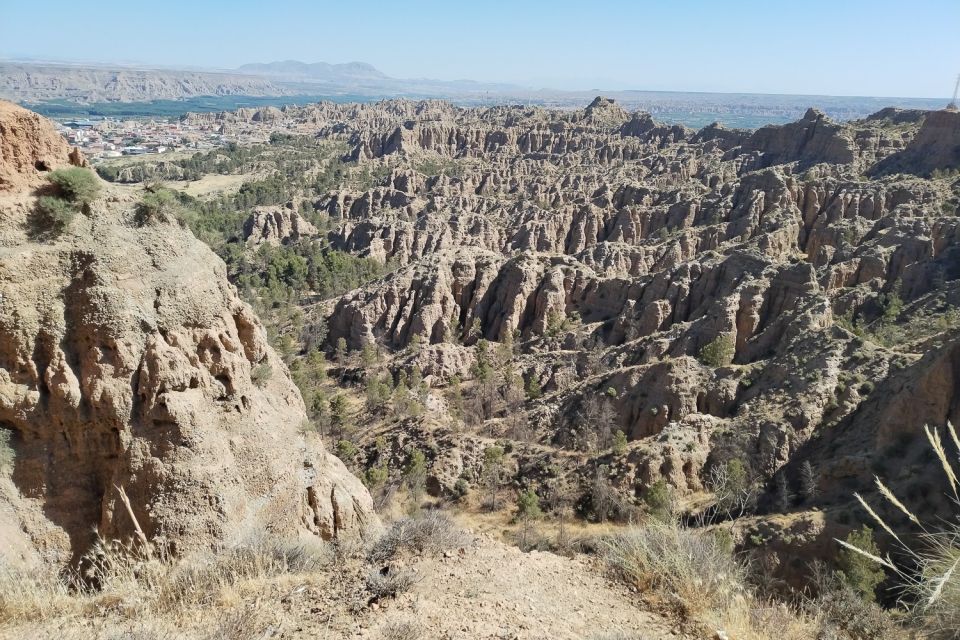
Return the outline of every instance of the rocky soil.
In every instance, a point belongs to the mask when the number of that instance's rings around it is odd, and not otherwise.
[[[399,563],[414,579],[411,588],[395,597],[369,602],[370,594],[363,588],[366,566],[355,559],[345,559],[332,571],[263,580],[236,588],[231,601],[217,603],[221,607],[214,616],[209,607],[176,612],[177,621],[151,618],[130,619],[108,614],[89,621],[66,619],[0,629],[0,638],[117,638],[132,635],[180,640],[261,637],[275,637],[288,639],[391,638],[397,637],[476,640],[511,638],[522,640],[642,638],[648,640],[695,638],[668,618],[646,610],[636,593],[604,576],[601,568],[585,558],[571,559],[548,553],[525,553],[482,536],[467,539],[459,549],[408,556]]]

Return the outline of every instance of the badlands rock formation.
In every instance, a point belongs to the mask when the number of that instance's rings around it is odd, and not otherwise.
[[[546,394],[496,416],[487,431],[503,436],[511,414],[525,410],[535,428],[529,456],[546,447],[570,447],[571,437],[584,429],[584,406],[600,396],[631,443],[623,457],[602,453],[576,463],[579,469],[608,464],[612,481],[627,496],[636,497],[660,477],[684,491],[699,491],[711,466],[741,456],[769,491],[759,509],[773,509],[777,474],[787,474],[788,504],[845,509],[853,490],[869,491],[873,473],[881,471],[897,486],[928,481],[936,470],[922,461],[922,425],[960,421],[960,365],[949,354],[956,352],[960,228],[956,113],[886,110],[862,121],[837,124],[812,108],[799,122],[747,132],[711,126],[698,132],[657,123],[645,114],[631,114],[600,98],[583,111],[554,111],[525,107],[462,109],[437,101],[346,105],[322,104],[285,111],[287,121],[320,137],[349,142],[348,159],[368,164],[386,177],[368,191],[340,189],[313,203],[336,223],[328,238],[336,248],[400,265],[396,271],[327,305],[330,346],[342,337],[353,350],[375,341],[404,354],[393,366],[417,364],[441,387],[452,374],[468,377],[477,340],[514,341],[523,381],[535,379]],[[812,460],[821,485],[818,497],[799,498],[799,465]],[[451,483],[470,462],[455,449],[442,453]],[[889,464],[890,443],[899,443],[914,456],[898,467]],[[729,358],[704,357],[706,346],[731,344]],[[451,420],[438,414],[435,427],[443,434]],[[452,489],[438,480],[439,493]]]
[[[317,229],[290,207],[284,206],[266,206],[255,208],[248,219],[244,222],[243,235],[248,245],[253,246],[263,244],[277,245],[290,242],[295,242],[318,234]]]
[[[262,325],[226,279],[225,267],[212,251],[175,223],[151,222],[139,227],[132,197],[111,192],[91,205],[89,215],[78,214],[61,236],[43,245],[29,240],[25,231],[34,196],[20,187],[0,200],[0,428],[11,432],[15,457],[11,485],[2,490],[4,555],[29,547],[65,561],[86,552],[96,531],[106,538],[129,538],[135,529],[121,497],[125,491],[137,520],[149,538],[165,540],[175,552],[199,548],[257,529],[330,538],[361,535],[377,522],[366,489],[314,438],[307,438],[297,430],[305,419],[304,405],[283,364],[267,342]],[[0,112],[4,185],[35,185],[43,182],[43,170],[78,161],[48,123],[21,109],[6,104]]]

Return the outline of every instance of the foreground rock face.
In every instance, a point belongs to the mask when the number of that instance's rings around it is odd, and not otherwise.
[[[131,536],[135,526],[121,499],[121,488],[129,496],[133,513],[148,537],[165,539],[176,552],[205,546],[257,528],[285,534],[310,533],[328,539],[361,534],[376,521],[366,489],[316,439],[306,438],[297,430],[306,418],[303,403],[282,362],[269,345],[260,322],[227,281],[224,264],[204,245],[176,224],[157,223],[138,228],[133,221],[133,201],[94,202],[89,216],[79,214],[59,238],[45,245],[29,242],[23,232],[31,199],[22,197],[5,200],[0,222],[6,241],[0,251],[0,428],[12,431],[15,459],[11,476],[20,496],[6,496],[19,528],[35,545],[74,559],[88,548],[95,528],[106,538]],[[41,121],[39,127],[52,158],[64,158],[69,150],[53,143],[51,124]],[[20,140],[14,148],[33,149],[29,140]],[[31,119],[28,113],[17,110],[16,120]],[[8,109],[0,129],[8,130]]]
[[[39,115],[23,109],[12,103],[0,99],[0,193],[20,189],[34,187],[41,183],[43,173],[68,165],[85,166],[87,162],[77,150],[70,150],[61,136]]]

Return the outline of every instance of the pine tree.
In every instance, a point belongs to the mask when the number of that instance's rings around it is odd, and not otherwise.
[[[868,558],[847,548],[842,548],[838,555],[838,565],[844,577],[846,583],[866,600],[871,602],[875,600],[877,587],[886,577],[883,568]],[[859,530],[851,531],[846,539],[847,543],[859,549],[875,556],[880,556],[881,553],[873,537],[873,530],[864,524]]]
[[[792,503],[792,497],[786,473],[781,470],[775,477],[775,496],[777,508],[780,512],[788,512]]]
[[[526,389],[527,397],[532,400],[540,398],[542,394],[542,390],[536,375],[531,374],[527,382]]]
[[[330,399],[329,403],[331,424],[332,429],[336,429],[336,438],[339,440],[342,436],[346,422],[347,416],[347,409],[348,407],[346,398],[343,394],[339,394]]]
[[[818,478],[817,474],[809,460],[805,460],[801,465],[800,470],[800,489],[803,499],[808,502],[814,500],[817,496],[819,492],[818,485]]]
[[[617,430],[613,438],[612,451],[615,455],[621,456],[626,452],[628,445],[628,441],[625,433],[621,430]]]
[[[410,510],[414,513],[419,512],[425,489],[427,472],[426,456],[419,449],[414,449],[411,453],[410,457],[404,470],[404,481],[407,487],[410,499]]]
[[[517,500],[517,512],[515,518],[521,525],[521,530],[520,549],[528,549],[533,522],[537,520],[543,515],[539,503],[539,499],[536,493],[533,489],[529,489],[520,493]]]
[[[489,496],[489,503],[492,511],[496,511],[498,507],[497,499],[502,479],[504,456],[504,450],[500,447],[495,445],[485,448],[484,453],[483,478],[484,484]]]

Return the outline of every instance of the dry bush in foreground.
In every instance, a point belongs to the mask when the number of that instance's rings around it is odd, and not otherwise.
[[[383,640],[417,640],[423,636],[423,632],[421,626],[414,622],[403,620],[392,620],[384,624],[380,631],[380,638]]]
[[[320,571],[330,566],[334,557],[331,547],[319,540],[288,541],[257,532],[236,544],[210,552],[190,555],[180,559],[171,558],[152,546],[101,541],[80,561],[81,570],[58,574],[49,568],[0,566],[0,624],[23,623],[73,615],[92,615],[99,612],[114,611],[128,615],[159,616],[178,613],[188,606],[215,603],[222,592],[242,582],[285,575]]]
[[[747,582],[747,567],[733,556],[727,544],[711,533],[688,529],[674,522],[651,520],[601,542],[601,552],[607,564],[620,579],[642,590],[652,590],[676,606],[687,621],[705,627],[711,633],[741,640],[768,640],[770,629],[777,629],[779,638],[784,640],[815,638],[815,621],[783,604],[766,602],[755,595]]]
[[[945,474],[956,508],[954,518],[931,525],[922,522],[879,478],[875,478],[877,487],[888,503],[901,512],[922,531],[914,544],[907,544],[869,505],[861,496],[854,494],[861,504],[879,526],[894,539],[904,558],[905,563],[897,564],[888,556],[882,557],[843,541],[837,541],[840,545],[894,572],[904,584],[904,595],[914,617],[931,639],[960,639],[960,478],[948,452],[950,443],[944,444],[936,428],[925,427],[925,433]],[[960,459],[960,438],[952,424],[947,421],[947,430],[956,456]]]
[[[817,637],[825,639],[850,637],[859,640],[885,640],[900,637],[904,635],[895,625],[890,615],[874,602],[867,599],[848,584],[841,573],[829,570],[823,563],[815,563],[813,567],[813,596],[804,595],[803,600],[803,608],[818,618],[820,629]]]
[[[0,624],[6,624],[29,620],[42,620],[74,611],[73,601],[80,599],[70,587],[70,579],[59,576],[54,572],[44,567],[21,568],[0,564]]]
[[[411,550],[418,553],[442,551],[467,546],[471,540],[470,536],[456,525],[450,517],[442,512],[430,511],[415,517],[403,518],[394,522],[369,551],[370,561],[381,563],[386,562],[405,550]]]
[[[242,581],[274,577],[281,575],[316,572],[329,567],[333,561],[333,550],[320,540],[288,541],[275,539],[265,534],[257,534],[243,543],[214,552],[192,556],[177,564],[154,589],[155,597],[154,609],[161,611],[174,611],[185,605],[204,604],[209,602],[223,590]]]
[[[418,582],[418,577],[411,570],[403,568],[388,567],[384,569],[371,569],[367,578],[366,585],[375,600],[396,596],[407,591]]]
[[[623,578],[641,588],[654,588],[676,596],[677,600],[690,610],[708,609],[726,602],[743,594],[746,581],[746,570],[714,536],[690,530],[671,522],[651,520],[644,525],[632,527],[624,533],[606,540],[602,547],[606,561]]]

